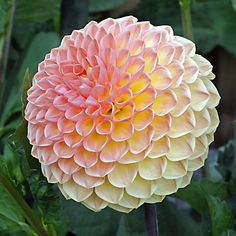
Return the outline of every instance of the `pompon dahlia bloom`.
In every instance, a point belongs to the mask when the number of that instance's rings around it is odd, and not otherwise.
[[[214,77],[211,64],[201,56],[195,53],[195,44],[185,38],[174,36],[171,26],[154,26],[147,22],[137,22],[136,18],[130,16],[118,19],[107,19],[99,23],[91,22],[83,29],[73,31],[71,35],[65,36],[60,46],[52,50],[39,65],[38,70],[33,79],[33,85],[28,92],[28,104],[25,111],[25,117],[28,122],[28,138],[33,146],[31,154],[41,162],[42,171],[49,183],[57,183],[65,197],[82,203],[93,211],[98,211],[108,206],[119,211],[128,212],[144,203],[153,203],[162,201],[164,197],[189,184],[193,172],[201,167],[207,157],[208,147],[213,140],[213,134],[218,126],[219,120],[215,108],[219,102],[219,94],[211,81]]]

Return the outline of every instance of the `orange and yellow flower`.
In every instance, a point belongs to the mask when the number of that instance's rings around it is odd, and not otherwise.
[[[93,211],[98,211],[108,206],[119,211],[128,212],[144,203],[153,203],[162,201],[164,197],[186,186],[190,182],[193,172],[201,167],[207,157],[208,147],[213,140],[213,134],[218,126],[219,120],[215,108],[221,99],[211,80],[215,77],[210,63],[196,52],[194,43],[182,37],[174,36],[171,26],[154,26],[147,22],[137,22],[136,18],[129,16],[118,19],[109,18],[99,23],[92,21],[83,29],[73,31],[72,34],[64,37],[60,46],[52,50],[39,65],[38,70],[33,79],[33,85],[28,92],[28,102],[25,112],[25,117],[28,122],[28,137],[33,147],[31,154],[41,162],[42,171],[49,183],[57,183],[65,197],[82,203]]]

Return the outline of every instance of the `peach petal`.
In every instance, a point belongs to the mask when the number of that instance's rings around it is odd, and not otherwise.
[[[161,157],[154,159],[146,158],[142,161],[138,163],[139,169],[139,173],[142,178],[148,180],[155,180],[161,178],[166,169],[167,163],[166,157]]]
[[[143,71],[144,65],[145,67],[145,62],[143,58],[141,57],[132,57],[134,58],[130,58],[130,60],[128,62],[126,69],[126,71],[132,75],[140,71]]]
[[[180,86],[174,89],[173,90],[177,98],[177,103],[173,110],[171,111],[171,115],[176,116],[178,116],[185,112],[190,105],[191,101],[191,93],[189,88],[186,84],[182,83]]]
[[[55,154],[51,146],[45,147],[39,147],[33,146],[33,147],[31,151],[32,156],[33,156],[39,159],[39,160],[42,164],[47,165],[54,163],[57,161],[58,161],[59,157]]]
[[[101,161],[106,162],[113,162],[117,161],[123,157],[128,150],[128,144],[126,141],[120,142],[116,142],[112,140],[110,140],[103,149],[100,154],[100,157]]]
[[[65,174],[60,168],[59,168],[57,163],[54,163],[50,165],[51,170],[53,175],[56,179],[58,183],[63,184],[65,183],[71,178],[70,175]]]
[[[154,192],[156,187],[155,181],[151,180],[146,180],[142,178],[138,175],[137,175],[133,182],[127,187],[126,188],[126,192],[130,195],[137,198],[147,198],[151,196]]]
[[[157,140],[161,138],[167,134],[170,128],[171,124],[171,117],[168,113],[167,115],[161,116],[154,116],[154,118],[151,124],[151,125],[154,129],[154,133],[153,140]]]
[[[107,181],[106,180],[103,184],[97,187],[95,187],[95,193],[102,199],[108,202],[109,203],[117,204],[121,199],[123,195],[124,191],[124,189],[122,188],[118,188],[114,186]]]
[[[90,152],[86,150],[81,146],[81,148],[80,146],[74,156],[74,161],[80,166],[86,168],[88,168],[96,164],[98,160],[98,154],[93,152]]]
[[[97,161],[95,165],[92,166],[85,169],[85,171],[88,175],[98,177],[103,177],[107,175],[113,170],[115,166],[114,167],[114,163],[105,163],[101,161]]]
[[[116,187],[120,188],[129,186],[130,183],[132,183],[137,173],[138,168],[137,164],[128,164],[123,165],[123,164],[116,163],[115,166],[114,170],[108,174],[108,179],[110,183]],[[121,177],[122,175],[122,179]]]
[[[200,111],[207,105],[210,96],[208,91],[206,87],[202,81],[203,80],[197,79],[194,83],[189,85],[189,87],[191,91],[192,96],[191,103],[191,107],[196,111]]]
[[[115,122],[114,124],[114,128],[112,132],[111,138],[115,141],[119,142],[122,141],[127,140],[133,135],[134,129],[134,128],[131,122],[129,121],[122,121],[120,122]]]
[[[172,80],[171,75],[167,68],[163,66],[157,66],[154,71],[150,74],[151,84],[154,88],[160,90],[164,90],[168,88],[171,83]]]
[[[56,122],[57,122],[57,121],[61,116],[62,112],[59,110],[55,108],[51,107],[47,110],[47,111],[45,115],[45,119],[49,121]]]
[[[59,159],[58,161],[58,165],[59,167],[65,174],[70,175],[77,171],[80,168],[77,163],[74,163],[76,162],[72,159],[74,158],[66,159],[62,158],[64,159]]]
[[[165,115],[171,111],[172,110],[173,110],[177,103],[177,98],[174,92],[170,90],[166,90],[164,91],[163,91],[158,94],[157,95],[154,102],[152,106],[153,110],[156,115],[161,116]]]
[[[149,157],[152,158],[157,158],[162,156],[168,153],[168,152],[170,148],[170,142],[168,137],[166,136],[165,136],[160,139],[156,141],[152,141],[152,143],[150,151],[148,154]]]
[[[144,159],[145,157],[145,151],[135,154],[134,154],[129,151],[118,161],[118,162],[122,164],[127,164],[136,163]]]
[[[125,49],[121,49],[119,53],[118,54],[116,61],[116,65],[119,67],[123,66],[127,62],[129,55],[129,51]]]
[[[76,130],[81,136],[85,136],[90,135],[93,130],[95,126],[94,122],[93,120],[89,118],[85,118],[85,119],[78,120],[78,121],[75,126]]]
[[[172,116],[172,123],[169,131],[168,134],[169,137],[176,138],[192,132],[196,124],[194,113],[191,109],[188,109],[181,115],[177,117]]]
[[[97,133],[102,135],[106,135],[111,133],[113,128],[113,123],[109,120],[103,120],[97,124],[96,127],[96,131]]]
[[[135,110],[137,111],[141,111],[145,109],[151,105],[152,105],[155,99],[156,95],[156,91],[152,88],[148,88],[141,93],[136,96],[133,100],[133,101],[135,105]]]
[[[137,56],[141,54],[144,48],[144,42],[142,40],[138,39],[139,40],[135,40],[132,44],[129,51],[131,57],[132,56]],[[131,33],[132,35],[132,32]]]
[[[69,197],[74,200],[78,202],[82,201],[86,199],[93,193],[93,189],[88,189],[81,186],[76,183],[71,179],[72,180],[70,180],[62,185],[62,187],[64,191],[68,196]]]
[[[167,160],[167,164],[164,174],[163,172],[163,177],[167,179],[176,179],[182,177],[187,174],[187,167],[188,162],[186,160],[178,161],[171,161]]]
[[[151,109],[147,109],[145,110],[144,110],[135,114],[133,118],[133,124],[135,129],[139,131],[140,131],[146,128],[153,120],[154,115],[152,110]]]
[[[35,134],[34,139],[31,139],[31,144],[39,146],[48,146],[52,144],[52,141],[46,138],[44,134],[44,127],[42,126],[35,126]]]
[[[50,183],[57,183],[57,180],[54,176],[52,172],[50,167],[47,165],[45,165],[41,164],[41,168],[43,175],[48,179],[46,180]]]
[[[132,137],[128,140],[130,151],[135,154],[139,153],[143,151],[150,145],[152,137],[153,137],[153,128],[149,126],[150,127],[148,127],[141,131],[134,131],[134,133]]]
[[[74,150],[67,145],[64,141],[59,141],[55,143],[54,142],[53,150],[58,157],[65,158],[69,158],[73,156],[74,152]]]
[[[65,134],[64,136],[64,140],[66,144],[70,147],[74,148],[75,147],[80,146],[83,140],[82,136],[80,135],[75,131],[71,132],[73,133]]]
[[[170,73],[172,78],[171,86],[172,88],[176,88],[176,87],[180,86],[180,85],[183,80],[184,70],[184,66],[180,63],[176,61],[173,62],[166,66],[166,67]]]
[[[170,138],[170,149],[169,153],[166,154],[167,158],[172,161],[177,161],[186,159],[192,155],[194,151],[195,145],[195,138],[190,134],[188,134],[181,137],[175,138]]]
[[[148,31],[147,31],[143,37],[143,40],[146,48],[155,48],[166,36],[164,35],[167,35],[167,32],[164,30],[156,28],[156,30]]]
[[[150,83],[150,79],[148,75],[146,73],[142,72],[137,74],[136,74],[132,80],[130,86],[130,88],[134,94],[140,93],[144,91],[149,85]]]
[[[132,117],[134,110],[134,106],[132,104],[128,104],[124,106],[123,107],[118,109],[118,110],[115,114],[113,118],[115,122],[124,121],[129,119]]]
[[[131,35],[130,32],[126,31],[125,31],[119,35],[116,42],[117,43],[116,46],[117,44],[117,49],[120,49],[118,50],[129,48],[130,43],[130,39]]]
[[[82,202],[82,204],[83,204],[88,208],[96,212],[97,212],[105,208],[108,204],[108,203],[99,198],[94,192],[93,194]]]
[[[96,177],[88,175],[86,173],[84,169],[80,169],[75,173],[73,175],[73,180],[79,185],[89,189],[92,188],[96,187],[104,183],[105,179],[102,177]]]
[[[53,102],[53,105],[58,109],[64,111],[68,108],[68,102],[67,98],[66,98],[63,96],[56,96]]]
[[[63,133],[69,133],[73,132],[75,127],[74,122],[71,121],[65,118],[60,118],[57,122],[58,130]]]
[[[165,44],[164,44],[160,47],[157,49],[158,60],[158,64],[161,65],[167,65],[171,63],[174,57],[175,51],[175,47],[171,43],[167,43]]]
[[[149,73],[153,71],[156,66],[158,59],[157,54],[154,49],[150,48],[146,48],[148,49],[144,49],[143,57],[145,62],[144,71],[144,72]]]
[[[51,122],[47,123],[44,130],[44,134],[47,139],[53,140],[57,140],[61,133],[58,129],[56,123],[49,123]]]

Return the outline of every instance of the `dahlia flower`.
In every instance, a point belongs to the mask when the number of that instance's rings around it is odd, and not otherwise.
[[[41,164],[42,172],[50,183],[56,183],[65,197],[80,202],[95,212],[107,207],[123,212],[128,212],[146,203],[154,203],[162,201],[165,196],[173,193],[189,184],[194,171],[202,167],[207,156],[209,144],[213,141],[213,135],[219,123],[216,107],[219,102],[220,97],[211,80],[215,77],[212,71],[212,65],[201,56],[195,53],[195,45],[190,40],[174,35],[171,26],[154,26],[147,22],[137,22],[136,18],[130,16],[117,19],[108,18],[98,23],[93,21],[80,30],[74,30],[72,34],[64,37],[59,47],[53,49],[38,66],[38,70],[33,79],[33,84],[28,93],[28,102],[25,112],[25,117],[28,122],[28,138],[32,146],[32,154]]]

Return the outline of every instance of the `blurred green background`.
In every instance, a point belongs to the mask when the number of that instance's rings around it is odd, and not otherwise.
[[[64,200],[53,185],[48,185],[43,177],[30,166],[24,166],[23,156],[27,157],[27,151],[21,144],[24,140],[13,141],[10,148],[8,136],[16,129],[22,118],[21,113],[22,107],[20,99],[25,71],[28,67],[31,79],[36,72],[38,64],[51,49],[58,46],[62,37],[66,34],[70,34],[72,30],[82,28],[91,20],[99,21],[108,17],[116,18],[127,15],[134,15],[140,20],[148,20],[154,25],[160,25],[167,24],[173,27],[175,34],[182,35],[181,16],[178,0],[50,0],[0,0],[0,172],[4,174],[24,197],[26,201],[51,235],[123,235],[146,235],[143,209],[134,210],[130,215],[118,213],[108,209],[98,213],[92,213],[81,205],[73,202]],[[221,121],[210,153],[210,157],[203,171],[197,173],[194,180],[190,186],[180,191],[174,196],[157,205],[161,236],[199,236],[212,235],[217,236],[236,235],[234,230],[236,225],[236,184],[235,177],[236,165],[234,147],[236,132],[233,122],[235,118],[236,106],[236,0],[191,0],[191,9],[194,38],[198,53],[203,54],[213,64],[216,77],[214,81],[222,98],[218,109]],[[25,219],[9,195],[0,183],[0,235],[35,235],[34,231]],[[18,131],[18,137],[26,132],[22,129]],[[199,180],[202,176],[207,178]]]

